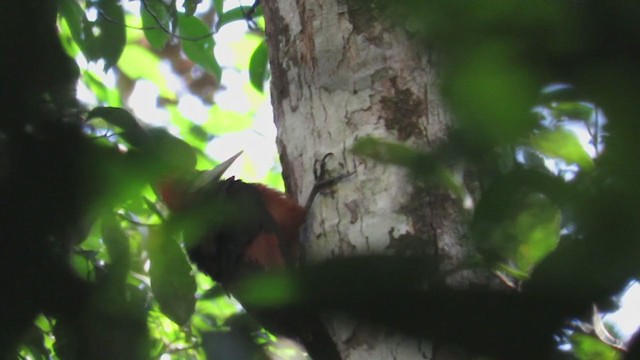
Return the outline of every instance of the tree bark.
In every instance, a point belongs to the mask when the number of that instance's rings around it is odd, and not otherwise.
[[[402,30],[391,28],[375,16],[372,9],[352,6],[349,1],[331,0],[269,0],[263,2],[271,69],[271,94],[278,135],[277,139],[287,191],[303,203],[314,184],[314,165],[327,154],[327,171],[331,176],[354,170],[354,175],[339,183],[330,193],[317,198],[308,217],[306,234],[303,238],[307,261],[374,253],[431,256],[441,272],[461,264],[470,251],[463,242],[464,230],[459,202],[446,192],[414,186],[405,169],[379,164],[372,160],[354,156],[349,150],[357,139],[367,136],[404,143],[425,150],[431,149],[446,140],[450,120],[438,91],[437,69],[428,53],[412,44]],[[427,341],[406,338],[377,329],[366,328],[353,321],[331,319],[328,324],[345,359],[444,359],[459,358],[451,348]],[[475,272],[459,272],[450,280],[455,287],[486,281]]]

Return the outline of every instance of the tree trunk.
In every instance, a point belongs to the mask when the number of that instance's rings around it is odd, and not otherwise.
[[[317,198],[309,215],[304,243],[307,261],[372,253],[432,256],[440,272],[457,266],[469,253],[462,241],[464,233],[459,202],[444,191],[415,187],[404,169],[380,164],[368,159],[353,156],[349,150],[357,139],[368,136],[404,143],[422,149],[430,149],[446,140],[450,121],[437,90],[437,72],[429,55],[412,44],[402,30],[391,28],[374,16],[372,9],[351,7],[348,2],[336,0],[265,0],[263,4],[267,28],[271,73],[271,94],[278,135],[277,139],[287,190],[301,202],[308,196],[314,183],[314,164],[327,155],[327,173],[334,175],[355,170],[353,176],[339,183],[331,193]],[[328,324],[345,359],[451,359],[452,349],[445,345],[408,338],[360,326],[353,321],[331,319]],[[474,272],[462,272],[448,280],[457,286],[484,281]]]

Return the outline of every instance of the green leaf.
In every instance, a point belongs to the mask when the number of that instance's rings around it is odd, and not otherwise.
[[[94,3],[99,13],[97,20],[93,23],[85,24],[84,29],[84,35],[87,43],[85,55],[91,60],[103,59],[106,62],[104,67],[105,71],[109,69],[117,63],[124,49],[126,41],[125,20],[123,8],[119,4],[118,0],[99,0]]]
[[[147,131],[150,137],[149,146],[143,150],[146,154],[148,161],[152,161],[157,168],[155,170],[159,173],[183,172],[193,170],[196,164],[197,156],[194,148],[183,140],[172,135],[162,128],[152,128]]]
[[[546,197],[537,193],[512,194],[510,199],[502,203],[502,212],[494,221],[474,224],[474,239],[483,255],[491,262],[503,262],[499,266],[513,275],[522,278],[526,278],[537,264],[556,248],[560,238],[561,215],[559,209]]]
[[[82,51],[79,46],[77,42],[73,38],[69,26],[67,22],[64,18],[61,18],[59,24],[60,24],[59,29],[59,35],[61,43],[67,54],[72,58],[76,58],[78,54]]]
[[[251,57],[249,68],[250,81],[254,88],[262,93],[267,72],[268,56],[268,51],[267,44],[265,40],[263,40],[254,51]]]
[[[519,270],[529,273],[533,267],[556,248],[560,238],[561,216],[560,210],[545,197],[537,194],[532,194],[525,200],[526,204],[526,208],[519,213],[513,225],[515,234],[520,245],[516,252],[514,260]]]
[[[581,102],[559,102],[551,105],[550,108],[552,112],[553,117],[557,119],[566,119],[587,121],[590,120],[594,112],[593,105],[586,104]]]
[[[85,84],[96,96],[99,101],[113,107],[118,107],[122,105],[122,100],[118,91],[114,88],[110,88],[106,86],[99,76],[92,72],[88,70],[82,72],[82,80]]]
[[[200,315],[208,315],[215,319],[222,320],[229,318],[238,312],[237,303],[226,295],[226,293],[219,287],[214,286],[215,289],[219,290],[219,295],[209,299],[206,301],[199,301],[197,304],[197,313]],[[206,294],[202,295],[206,297]],[[199,298],[203,300],[203,297]]]
[[[74,271],[78,276],[84,280],[89,281],[95,281],[95,270],[94,263],[91,261],[96,258],[93,253],[85,252],[81,254],[72,254],[69,260],[70,264]]]
[[[438,158],[437,154],[424,153],[408,147],[404,144],[388,142],[370,137],[366,137],[357,141],[352,148],[353,153],[357,155],[369,157],[381,162],[404,166],[412,171],[425,182],[434,183],[444,187],[459,197],[464,195],[464,188],[460,181],[445,165],[442,159]]]
[[[152,228],[150,231],[148,248],[150,264],[149,272],[152,291],[160,306],[161,311],[170,319],[179,325],[185,324],[194,312],[196,301],[195,294],[197,289],[195,279],[191,272],[191,267],[181,246],[162,229]]]
[[[221,14],[219,19],[216,25],[216,29],[218,30],[227,24],[235,21],[242,20],[247,21],[247,15],[251,10],[251,6],[239,6]],[[263,15],[262,11],[262,7],[258,7],[251,17],[257,17]]]
[[[538,150],[545,155],[551,157],[559,158],[569,163],[578,164],[582,169],[589,170],[593,168],[594,164],[591,158],[582,146],[574,133],[566,128],[561,128],[550,130],[545,130],[537,134],[532,135],[531,140],[532,145]]]
[[[353,153],[357,155],[370,157],[382,162],[395,164],[405,166],[412,169],[420,167],[420,153],[402,144],[389,142],[376,139],[372,137],[365,137],[357,141],[352,148]]]
[[[166,44],[172,36],[165,30],[170,30],[171,22],[171,16],[167,6],[162,0],[148,0],[146,1],[141,1],[140,13],[144,30],[143,30],[146,38],[154,49],[159,50],[163,49]]]
[[[529,69],[521,67],[513,48],[507,43],[489,41],[468,49],[469,53],[464,57],[459,59],[460,63],[443,79],[443,91],[450,100],[452,112],[461,125],[478,136],[492,142],[510,142],[527,134],[537,123],[530,110],[537,103],[539,91],[538,81]]]
[[[65,20],[69,29],[72,38],[78,45],[83,50],[85,43],[83,35],[83,22],[87,22],[84,10],[76,0],[58,0],[58,6],[60,13]]]
[[[563,179],[545,172],[527,169],[517,169],[498,177],[494,178],[490,186],[483,191],[482,196],[475,209],[471,231],[473,240],[478,250],[490,265],[505,268],[510,267],[521,273],[527,273],[556,247],[560,237],[560,225],[561,215],[558,204],[563,204],[573,195]]]
[[[586,334],[577,333],[572,335],[570,339],[574,354],[579,360],[597,360],[604,359],[611,360],[622,359],[622,354],[617,350],[594,337]]]
[[[191,60],[202,67],[206,71],[212,74],[218,79],[220,79],[221,73],[221,69],[215,58],[213,50],[215,44],[210,29],[197,17],[178,14],[178,28],[184,53]]]
[[[95,118],[101,118],[108,123],[120,128],[122,131],[120,135],[124,139],[130,144],[134,146],[142,146],[149,140],[149,136],[147,132],[138,122],[135,117],[125,110],[121,108],[111,107],[97,107],[90,111],[87,116],[87,120]]]
[[[110,107],[97,107],[92,109],[87,116],[87,120],[94,118],[101,118],[109,123],[118,127],[125,131],[132,132],[141,131],[142,128],[134,116],[130,113],[122,108]]]

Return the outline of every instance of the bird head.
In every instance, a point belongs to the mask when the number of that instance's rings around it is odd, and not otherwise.
[[[159,183],[157,187],[158,193],[161,199],[171,211],[179,211],[188,207],[191,203],[193,198],[199,193],[210,189],[218,184],[224,174],[233,163],[242,153],[241,151],[219,164],[211,170],[205,171],[198,171],[168,176]]]

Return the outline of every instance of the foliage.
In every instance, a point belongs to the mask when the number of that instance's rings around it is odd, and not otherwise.
[[[438,54],[438,64],[442,70],[442,88],[457,124],[449,143],[429,153],[392,149],[399,146],[366,138],[355,146],[356,153],[411,168],[419,177],[458,193],[464,183],[451,184],[454,175],[442,176],[446,165],[459,164],[477,172],[482,190],[473,210],[471,225],[472,240],[482,255],[482,263],[523,280],[521,294],[539,297],[550,318],[583,318],[593,302],[610,306],[609,300],[638,274],[637,262],[632,254],[638,250],[635,228],[638,172],[634,159],[637,152],[637,111],[631,99],[640,92],[634,57],[640,43],[636,33],[627,31],[632,14],[639,15],[640,7],[626,0],[613,6],[595,1],[546,3],[497,1],[489,5],[483,2],[408,1],[399,6],[378,0],[368,6],[412,33],[417,43]],[[576,334],[570,340],[580,358],[598,357],[604,351]],[[580,143],[576,132],[587,133],[591,156]]]
[[[613,3],[593,1],[517,2],[414,1],[396,2],[351,0],[346,10],[357,16],[367,12],[404,28],[420,47],[437,52],[443,91],[457,122],[448,143],[430,152],[368,138],[357,143],[354,153],[409,168],[420,182],[448,189],[454,196],[476,200],[469,212],[471,240],[481,254],[468,265],[487,267],[517,282],[521,291],[501,292],[447,289],[427,259],[376,257],[336,260],[288,274],[265,274],[244,285],[254,307],[295,306],[303,310],[339,310],[411,335],[437,337],[496,358],[546,358],[558,348],[553,336],[572,346],[574,358],[622,357],[618,349],[566,323],[586,323],[594,302],[606,310],[613,296],[638,274],[636,225],[640,172],[634,161],[639,150],[636,100],[640,94],[640,76],[636,64],[640,41],[634,27],[640,6],[630,1]],[[213,282],[193,272],[178,241],[165,226],[165,213],[152,188],[162,177],[212,165],[202,150],[212,137],[243,126],[246,114],[232,114],[216,105],[205,122],[197,126],[180,114],[176,104],[178,96],[158,69],[163,60],[189,79],[188,93],[211,103],[211,88],[218,88],[222,71],[215,53],[212,34],[250,10],[238,7],[224,12],[222,0],[203,10],[198,1],[185,1],[184,9],[160,0],[141,0],[136,14],[114,0],[100,0],[82,4],[74,0],[38,1],[28,6],[11,1],[1,20],[6,40],[0,43],[2,53],[16,56],[1,58],[0,101],[4,119],[0,127],[0,196],[8,205],[0,210],[3,223],[0,246],[0,274],[5,297],[0,316],[0,355],[39,358],[157,358],[168,353],[173,358],[257,358],[269,340]],[[129,86],[140,78],[154,83],[181,139],[162,129],[142,125],[131,113],[118,107],[127,102]],[[268,74],[266,43],[260,40],[247,65],[252,86],[261,91]],[[69,57],[80,57],[119,72],[117,89],[95,70],[81,70]],[[71,90],[78,79],[96,95],[97,105],[87,113]],[[451,169],[460,167],[475,174],[482,191],[478,194]],[[590,136],[587,148],[575,132],[585,130]],[[637,356],[637,339],[627,357]],[[23,29],[24,19],[29,19],[30,31]]]
[[[197,2],[186,2],[184,10],[157,0],[139,1],[139,11],[118,1],[79,2],[75,0],[53,2],[36,2],[31,6],[12,4],[3,18],[6,33],[21,34],[25,18],[37,24],[15,42],[2,42],[2,52],[20,54],[3,60],[3,69],[22,69],[26,71],[2,72],[2,104],[7,121],[1,124],[2,199],[17,206],[3,207],[3,218],[14,225],[2,229],[2,285],[9,295],[3,304],[0,349],[1,357],[14,358],[16,350],[24,358],[157,358],[169,352],[173,358],[202,358],[205,353],[220,353],[220,346],[243,350],[247,358],[260,351],[247,334],[258,329],[238,312],[238,306],[208,279],[196,275],[176,237],[163,226],[166,211],[157,205],[153,185],[166,175],[212,166],[203,148],[213,136],[246,128],[252,113],[233,113],[216,105],[208,120],[200,128],[184,117],[176,105],[179,95],[161,70],[162,62],[168,62],[173,69],[187,74],[187,92],[209,104],[222,74],[214,53],[213,30],[244,18],[235,15],[241,8],[233,8],[228,15],[222,11],[223,1],[216,1],[216,6],[200,10]],[[128,102],[132,87],[139,81],[147,81],[157,88],[159,101],[164,102],[172,123],[190,144],[162,129],[148,126],[121,107]],[[77,102],[74,90],[77,77],[96,97],[89,112]],[[265,82],[266,59],[261,69],[252,64],[251,72],[258,71]],[[254,37],[261,37],[262,29],[254,28]],[[215,351],[210,345],[225,339]],[[71,55],[84,67],[80,72]],[[226,123],[217,119],[230,114]],[[117,83],[108,78],[116,73]]]

